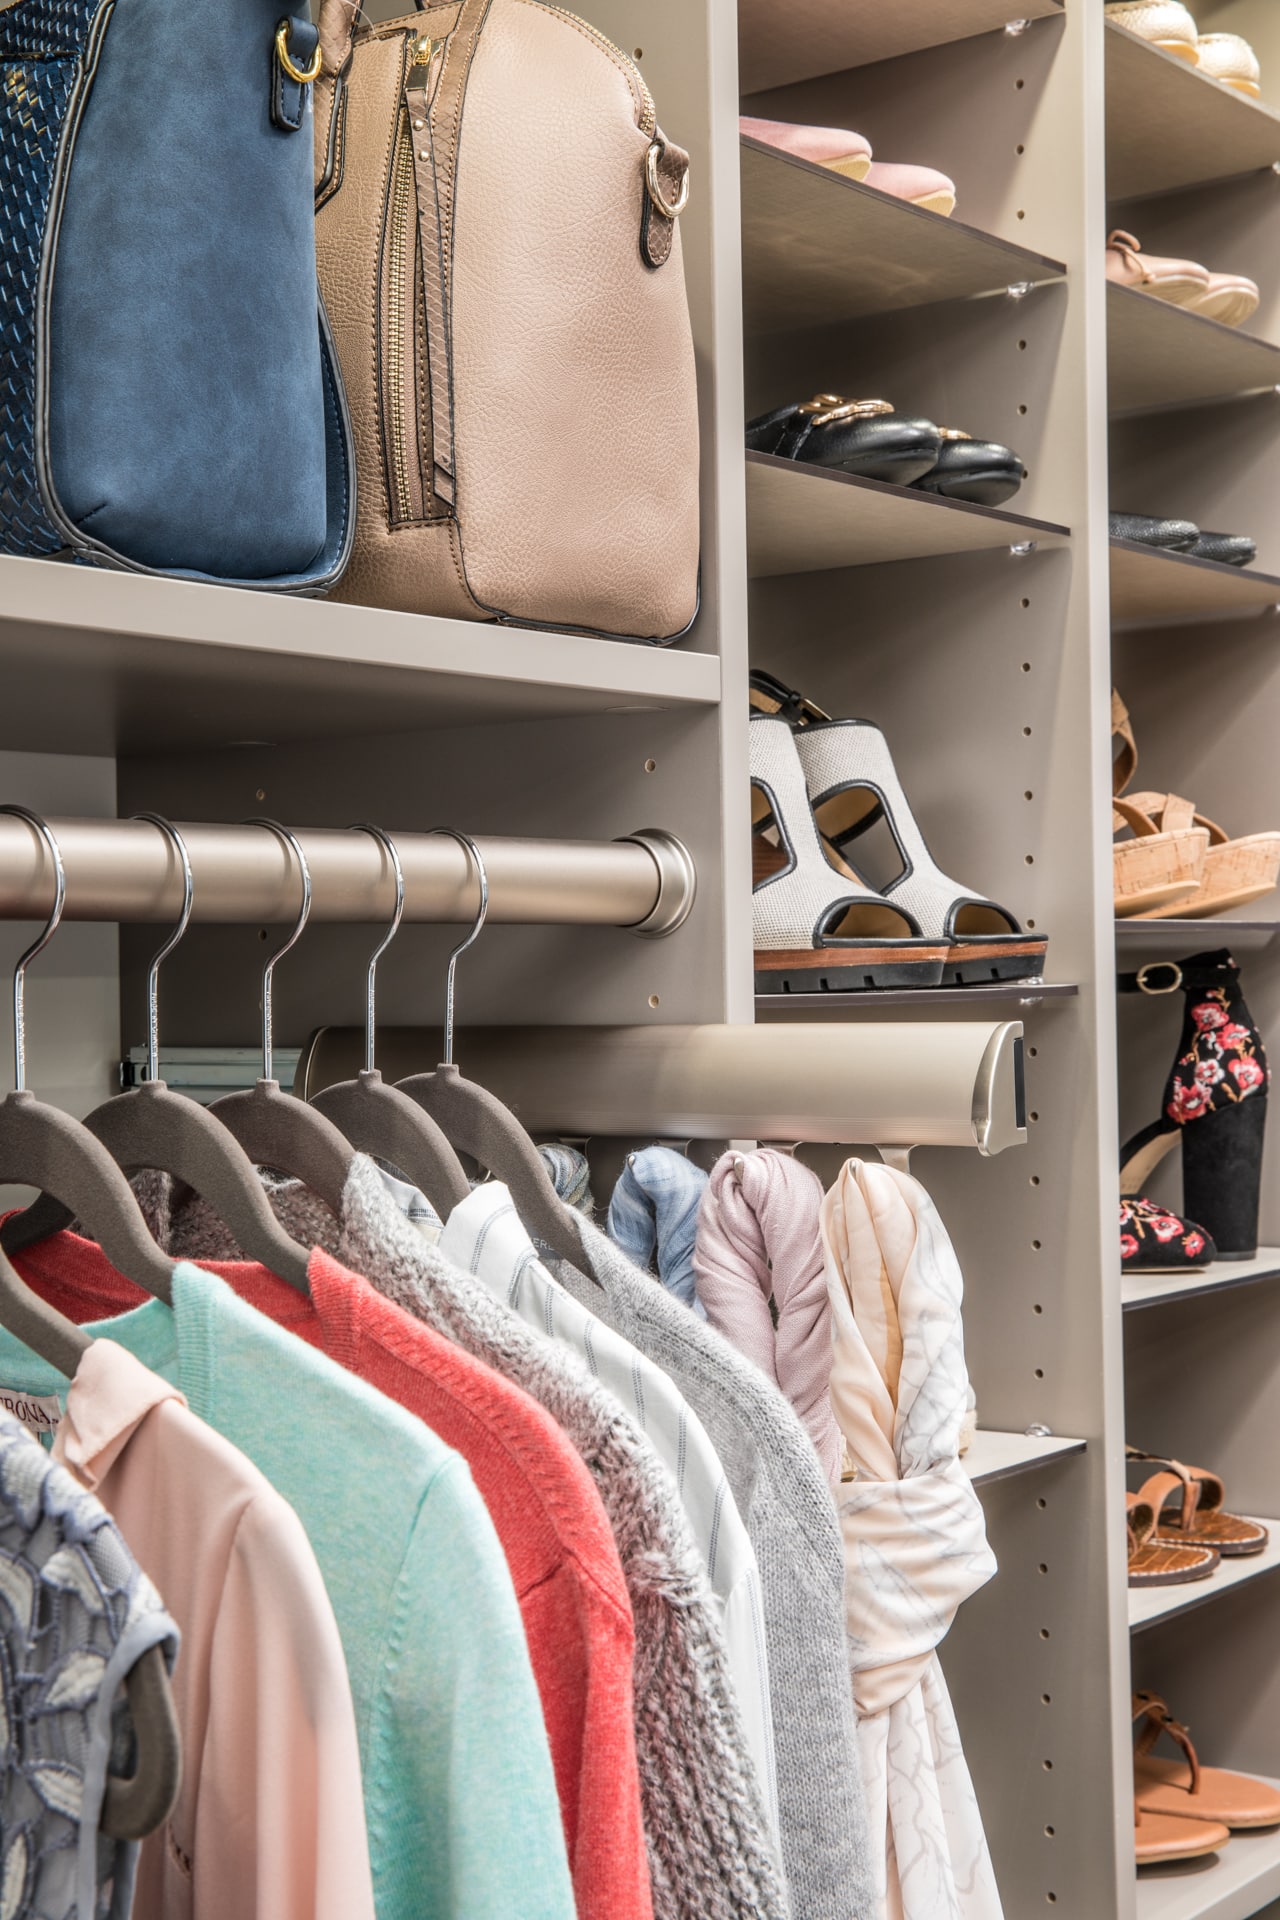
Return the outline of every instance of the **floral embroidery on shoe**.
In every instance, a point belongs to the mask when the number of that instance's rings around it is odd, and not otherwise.
[[[1205,1232],[1195,1223],[1184,1220],[1145,1198],[1122,1197],[1120,1203],[1120,1241],[1122,1269],[1131,1270],[1153,1265],[1163,1268],[1178,1265],[1203,1264],[1214,1257],[1215,1250]]]
[[[1165,1114],[1182,1126],[1228,1103],[1235,1103],[1268,1089],[1269,1071],[1260,1037],[1253,1027],[1232,1019],[1229,1005],[1231,990],[1225,986],[1208,989],[1203,999],[1189,1008],[1189,1018],[1194,1031],[1190,1047],[1178,1060],[1167,1092]]]

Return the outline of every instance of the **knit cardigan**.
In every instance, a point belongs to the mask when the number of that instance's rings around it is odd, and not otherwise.
[[[710,1433],[756,1551],[762,1582],[771,1687],[784,1864],[795,1920],[867,1920],[877,1912],[875,1871],[865,1808],[845,1627],[844,1552],[835,1506],[812,1443],[787,1400],[769,1380],[710,1326],[638,1268],[589,1220],[577,1223],[598,1286],[559,1259],[547,1263],[563,1285],[671,1375]]]
[[[637,1425],[575,1354],[534,1332],[480,1283],[445,1260],[396,1207],[372,1161],[360,1155],[348,1175],[340,1227],[329,1210],[294,1182],[267,1188],[285,1230],[329,1251],[388,1297],[523,1388],[555,1417],[596,1479],[615,1537],[635,1621],[636,1745],[655,1920],[788,1920],[788,1903],[739,1715],[709,1581],[672,1478]],[[179,1205],[162,1177],[145,1176],[134,1185],[163,1243],[186,1258],[235,1258],[224,1228],[194,1195]],[[828,1920],[844,1920],[845,1910],[832,1908]]]

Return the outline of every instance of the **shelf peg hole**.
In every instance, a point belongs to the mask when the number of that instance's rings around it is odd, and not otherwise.
[[[1034,856],[1030,854],[1024,855],[1024,863],[1028,866],[1034,865]]]
[[[1048,1564],[1043,1562],[1038,1564],[1038,1571],[1042,1576],[1048,1573]],[[1049,1697],[1047,1694],[1042,1696],[1042,1700],[1044,1704],[1049,1704]]]
[[[1017,410],[1020,416],[1025,416],[1028,411],[1028,407],[1026,403],[1019,403]]]
[[[1052,1825],[1046,1825],[1044,1829],[1045,1837],[1052,1838],[1056,1836],[1056,1828]]]
[[[1025,145],[1021,143],[1018,143],[1015,150],[1018,156],[1022,156],[1025,152]]]
[[[633,58],[640,61],[643,57],[644,50],[640,47],[633,48]]]
[[[1033,1306],[1033,1313],[1038,1316],[1042,1316],[1044,1311],[1042,1303],[1035,1303]]]
[[[1031,1243],[1032,1249],[1036,1251],[1040,1251],[1042,1247],[1042,1242],[1038,1239],[1033,1239]]]
[[[651,993],[648,998],[648,1004],[651,1009],[657,1009],[660,1004],[660,996],[656,993]]]
[[[1042,1641],[1047,1641],[1051,1638],[1050,1629],[1042,1627],[1039,1631],[1039,1636]]]
[[[1032,1175],[1029,1179],[1029,1184],[1034,1187],[1038,1187],[1041,1183],[1041,1177],[1037,1175]]]
[[[1043,1705],[1050,1705],[1052,1702],[1052,1697],[1048,1692],[1042,1694],[1041,1699]]]
[[[1018,350],[1023,351],[1027,349],[1028,342],[1024,339],[1020,339],[1018,342]]]
[[[644,764],[644,771],[647,773],[653,773],[656,769],[657,763],[655,758],[647,758]]]
[[[1043,1510],[1047,1508],[1047,1499],[1043,1496],[1039,1496],[1036,1503],[1038,1509]],[[1046,1632],[1043,1637],[1048,1637]]]
[[[1034,1369],[1034,1377],[1038,1380],[1044,1380],[1044,1369],[1039,1367]]]
[[[1029,725],[1022,729],[1024,737],[1031,737],[1032,729]]]

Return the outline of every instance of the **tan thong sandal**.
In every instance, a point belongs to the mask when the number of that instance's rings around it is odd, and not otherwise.
[[[1134,1802],[1135,1854],[1138,1867],[1197,1859],[1215,1853],[1230,1840],[1230,1832],[1224,1825],[1189,1818],[1147,1813]]]
[[[1193,1582],[1210,1576],[1219,1565],[1220,1556],[1214,1548],[1166,1544],[1156,1541],[1156,1517],[1152,1507],[1134,1493],[1126,1495],[1128,1540],[1128,1584],[1132,1587],[1165,1586]]]
[[[1127,825],[1141,817],[1157,835],[1202,831],[1206,836],[1206,851],[1200,883],[1190,894],[1139,910],[1135,917],[1148,919],[1208,917],[1250,904],[1273,891],[1280,876],[1280,832],[1269,831],[1231,839],[1221,827],[1196,811],[1193,802],[1175,795],[1143,792],[1129,795],[1114,803],[1117,809],[1125,808]]]
[[[1133,1695],[1133,1721],[1145,1721],[1135,1746],[1135,1806],[1140,1815],[1194,1821],[1214,1831],[1258,1829],[1280,1825],[1280,1791],[1267,1781],[1226,1770],[1201,1766],[1187,1728],[1172,1718],[1165,1702],[1151,1693]],[[1153,1757],[1151,1750],[1165,1733],[1183,1750],[1181,1761]]]
[[[1224,1557],[1246,1557],[1260,1552],[1266,1547],[1270,1532],[1261,1522],[1222,1511],[1226,1492],[1222,1480],[1214,1474],[1164,1456],[1152,1455],[1134,1447],[1126,1447],[1127,1460],[1152,1463],[1160,1468],[1139,1490],[1137,1500],[1150,1506],[1157,1517],[1156,1539],[1161,1543],[1196,1545],[1215,1549]]]

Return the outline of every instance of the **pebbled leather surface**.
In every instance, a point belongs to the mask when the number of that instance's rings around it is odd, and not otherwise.
[[[1134,543],[1173,550],[1185,551],[1193,547],[1200,536],[1200,529],[1191,521],[1114,512],[1109,514],[1109,537]]]
[[[327,535],[325,389],[316,319],[310,103],[305,134],[287,134],[270,124],[270,86],[280,0],[227,0],[189,15],[166,0],[118,0],[71,161],[49,315],[50,466],[64,513],[90,536],[142,566],[250,581],[305,575],[320,559]]]
[[[37,288],[59,140],[80,68],[80,57],[100,0],[30,0],[0,13],[0,549],[14,554],[39,555],[58,551],[65,543],[47,518],[35,465]]]

